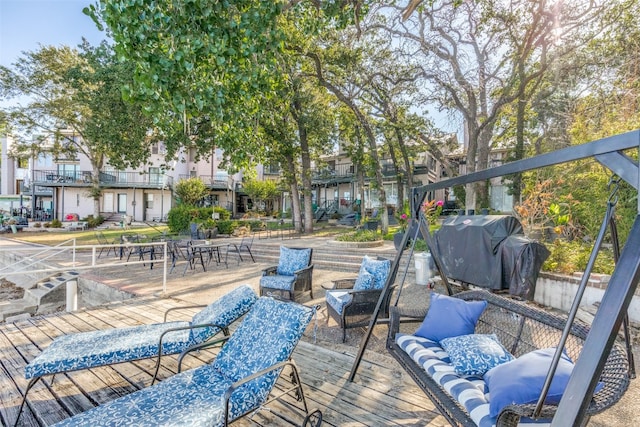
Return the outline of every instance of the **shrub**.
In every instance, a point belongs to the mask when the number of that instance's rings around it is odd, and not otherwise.
[[[62,228],[62,222],[58,219],[56,218],[51,221],[50,226],[53,228]]]
[[[32,226],[35,228],[39,228],[41,227],[41,223],[39,222],[34,222]]]
[[[44,228],[48,228],[51,227],[51,223],[49,222],[45,222],[43,225]]]
[[[220,234],[225,234],[229,235],[233,233],[233,232],[238,226],[238,222],[234,220],[219,220],[221,221],[217,221],[216,225]]]
[[[170,231],[174,233],[188,232],[190,229],[190,223],[196,223],[206,228],[213,228],[210,226],[218,226],[212,223],[212,213],[215,212],[219,214],[221,220],[228,220],[232,214],[225,209],[220,207],[207,207],[201,208],[185,205],[178,205],[170,210],[168,214],[168,226]]]
[[[87,217],[82,220],[86,221],[89,228],[94,228],[102,224],[105,220],[105,218],[101,216],[95,217],[92,215],[88,215]]]
[[[356,230],[356,231],[345,233],[336,237],[336,241],[355,242],[369,242],[381,240],[381,236],[376,231],[370,230]]]
[[[545,245],[550,250],[550,254],[542,268],[543,271],[552,272],[563,274],[571,274],[577,271],[584,271],[588,262],[592,247],[591,245],[578,241],[569,241],[562,239],[557,239],[552,243]],[[601,249],[596,260],[593,270],[594,273],[612,274],[614,266],[612,250],[606,249]]]

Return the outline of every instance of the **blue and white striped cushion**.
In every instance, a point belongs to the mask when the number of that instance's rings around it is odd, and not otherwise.
[[[448,354],[437,343],[425,338],[403,334],[396,334],[396,343],[403,350],[454,398],[463,406],[478,427],[494,427],[497,419],[489,416],[489,400],[490,396],[485,382],[482,377],[459,375],[451,364]],[[519,426],[534,426],[539,427],[551,425],[547,420],[542,422],[525,419],[521,419]]]

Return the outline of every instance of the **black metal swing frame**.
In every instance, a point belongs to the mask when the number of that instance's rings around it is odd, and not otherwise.
[[[618,262],[603,296],[600,306],[584,344],[584,354],[577,361],[564,394],[553,417],[551,426],[581,425],[586,418],[590,401],[621,326],[626,323],[627,310],[640,280],[640,197],[638,197],[637,214],[624,247],[619,254]],[[437,190],[560,164],[583,159],[593,158],[636,190],[640,191],[640,166],[638,162],[624,153],[625,150],[638,149],[636,158],[640,158],[640,129],[584,144],[529,158],[412,189],[412,219],[420,221],[420,207],[429,193]],[[351,370],[348,380],[353,381],[367,345],[374,325],[378,323],[388,323],[388,319],[378,319],[381,306],[394,284],[403,253],[410,237],[407,233],[392,265],[390,273]],[[430,234],[424,222],[421,227],[429,245]],[[439,262],[435,256],[436,268],[441,269]],[[445,285],[449,287],[446,277],[442,275]],[[611,224],[603,224],[603,229]],[[584,276],[585,285],[588,275]],[[611,227],[613,234],[616,227]]]

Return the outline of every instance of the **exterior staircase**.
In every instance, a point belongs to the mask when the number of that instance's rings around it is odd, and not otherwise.
[[[358,272],[364,255],[383,257],[393,261],[397,253],[394,248],[372,248],[368,250],[364,248],[352,248],[347,245],[337,247],[328,243],[322,247],[314,246],[313,249],[312,261],[314,268],[341,271],[354,274]],[[251,250],[257,262],[263,262],[272,265],[278,265],[280,250],[280,245],[290,247],[305,247],[304,240],[292,239],[279,240],[279,244],[274,244],[274,239],[261,239],[255,238]],[[408,251],[405,251],[399,265],[398,274],[398,279],[403,272],[409,259]],[[408,271],[412,278],[414,274],[414,267],[410,265]],[[230,252],[229,260],[233,259]]]
[[[13,300],[0,302],[0,321],[9,320],[13,317],[28,313],[28,316],[39,314],[45,314],[57,311],[66,305],[66,283],[72,280],[77,280],[79,273],[71,271],[56,274],[45,279],[39,281],[29,288],[25,289],[25,293],[22,299]]]

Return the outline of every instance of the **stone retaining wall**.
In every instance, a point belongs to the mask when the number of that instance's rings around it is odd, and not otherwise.
[[[581,279],[581,274],[577,273],[572,276],[547,273],[542,271],[537,280],[534,301],[540,304],[567,312],[569,311]],[[610,276],[597,274],[592,274],[589,281],[581,302],[582,306],[598,305],[602,299],[607,286]],[[628,311],[630,321],[640,325],[640,302],[637,290],[630,304]]]

